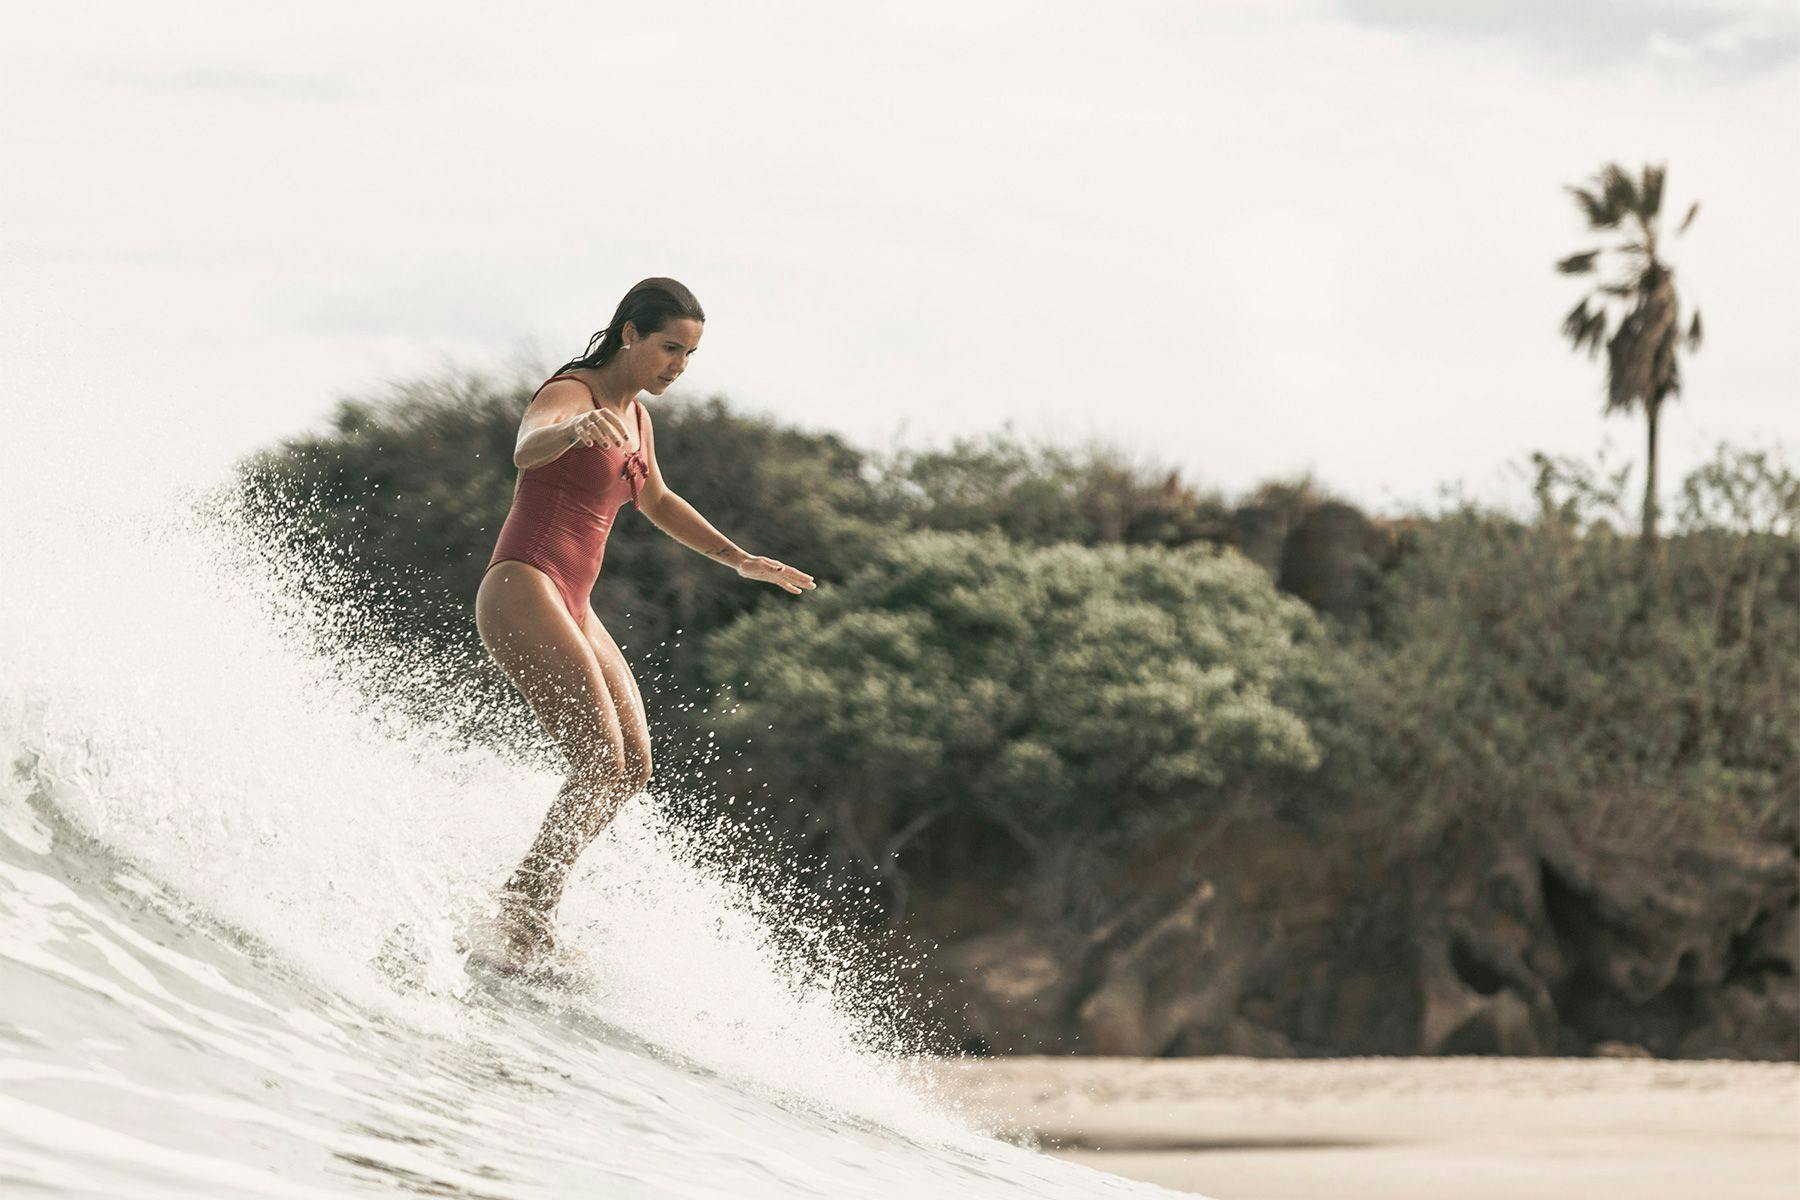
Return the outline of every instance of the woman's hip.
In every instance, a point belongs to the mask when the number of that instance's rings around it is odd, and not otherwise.
[[[482,577],[475,601],[475,615],[478,632],[489,653],[500,660],[502,651],[523,646],[566,647],[587,646],[582,627],[587,603],[585,595],[577,594],[579,583],[573,583],[552,564],[539,564],[508,558],[492,561]]]

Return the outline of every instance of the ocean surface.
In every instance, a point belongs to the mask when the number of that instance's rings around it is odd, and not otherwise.
[[[681,779],[655,779],[583,859],[561,911],[564,934],[589,960],[588,986],[564,990],[470,976],[455,939],[529,840],[558,780],[541,753],[499,754],[458,731],[513,718],[482,711],[424,651],[374,652],[357,613],[322,602],[318,565],[284,559],[265,512],[235,503],[223,470],[184,469],[182,432],[123,421],[47,428],[45,409],[11,391],[0,526],[0,1194],[33,1196],[908,1197],[1168,1195],[993,1139],[928,1089],[883,1015],[880,965],[860,962],[774,892],[754,891],[707,862],[692,826],[670,816]]]

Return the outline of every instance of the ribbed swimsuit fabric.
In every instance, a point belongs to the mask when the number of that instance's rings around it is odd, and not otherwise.
[[[503,561],[520,561],[541,570],[555,582],[569,613],[580,626],[600,570],[607,538],[618,512],[628,499],[636,505],[647,470],[643,449],[642,405],[635,399],[638,449],[628,452],[623,447],[574,446],[546,465],[519,470],[512,502],[486,570]],[[596,409],[599,403],[587,381],[572,375],[559,375],[545,381],[538,390],[559,378],[572,378],[588,386]]]

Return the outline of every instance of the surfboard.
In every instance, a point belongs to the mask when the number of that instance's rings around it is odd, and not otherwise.
[[[553,950],[520,964],[506,947],[504,938],[490,915],[482,914],[462,923],[453,935],[454,948],[464,959],[465,973],[483,975],[491,979],[509,979],[533,986],[572,991],[586,990],[594,984],[592,965],[583,953],[561,938]]]
[[[566,993],[585,993],[594,990],[597,979],[585,955],[569,947],[564,947],[520,969],[505,959],[486,954],[478,947],[471,947],[464,958],[464,973],[488,983],[511,983],[539,989],[546,988]]]

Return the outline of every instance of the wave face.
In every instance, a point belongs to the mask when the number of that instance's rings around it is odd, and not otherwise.
[[[561,912],[565,935],[592,960],[594,986],[576,994],[476,981],[463,971],[452,933],[521,852],[557,783],[543,757],[502,758],[453,732],[503,715],[469,710],[445,666],[364,649],[354,616],[309,601],[308,564],[281,561],[257,514],[223,502],[222,468],[180,470],[194,448],[152,422],[54,429],[58,416],[8,402],[0,444],[35,448],[0,477],[0,1191],[89,1196],[327,1196],[405,1192],[438,1196],[1058,1196],[1161,1193],[1009,1146],[972,1129],[922,1086],[854,984],[855,964],[795,966],[771,935],[784,909],[703,868],[692,839],[650,794],[637,796],[583,860]],[[383,704],[381,695],[441,696],[435,714]]]

